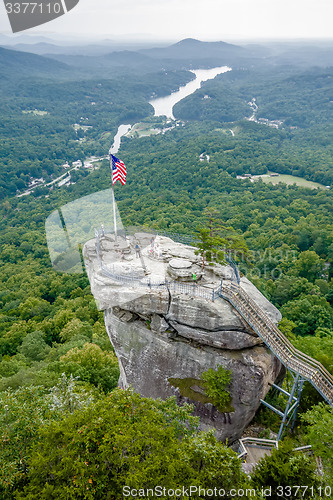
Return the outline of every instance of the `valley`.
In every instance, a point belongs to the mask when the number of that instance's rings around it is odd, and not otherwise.
[[[103,462],[120,471],[115,481],[129,479],[114,448],[132,450],[128,462],[140,468],[147,461],[136,457],[133,442],[154,451],[148,455],[155,478],[161,469],[160,455],[170,461],[177,481],[187,456],[187,478],[212,484],[202,474],[221,474],[242,487],[255,484],[244,473],[234,451],[209,434],[201,433],[188,405],[177,406],[174,400],[152,400],[116,387],[120,376],[118,360],[107,335],[103,315],[93,297],[86,272],[64,273],[52,267],[44,221],[56,212],[55,254],[67,249],[71,231],[78,220],[84,221],[81,233],[89,238],[112,214],[97,210],[98,195],[110,206],[111,179],[108,152],[116,153],[128,168],[126,185],[115,184],[114,193],[124,226],[194,242],[202,249],[198,255],[190,249],[196,278],[189,274],[192,295],[202,289],[195,282],[203,267],[207,277],[215,271],[213,292],[220,284],[224,249],[231,249],[243,282],[249,281],[282,317],[278,327],[294,348],[319,361],[327,372],[333,374],[333,192],[332,99],[333,64],[331,52],[317,45],[307,51],[289,44],[258,46],[186,39],[166,46],[134,47],[109,52],[94,46],[84,56],[79,49],[43,46],[29,47],[40,55],[22,51],[28,47],[0,47],[0,266],[0,430],[4,437],[0,454],[0,497],[36,498],[45,485],[58,499],[63,484],[80,484],[71,467],[82,466],[85,488],[96,481],[77,458],[89,441],[87,463],[94,459],[95,475],[105,482]],[[194,342],[207,338],[205,312],[217,309],[212,299],[202,310],[200,332],[193,325],[193,297],[184,294],[185,309],[175,293],[171,302],[168,287],[163,290],[163,301],[150,310],[143,299],[139,309],[113,310],[109,321],[127,324],[118,330],[124,337],[124,364],[136,353],[135,367],[146,361],[145,350],[134,337],[126,344],[134,326],[154,341],[161,352],[165,334],[176,372],[178,352],[199,351],[205,366],[205,351]],[[282,443],[278,463],[288,460],[294,448],[310,443],[324,463],[323,485],[332,481],[331,454],[325,454],[321,440],[324,426],[331,440],[332,414],[321,395],[305,382],[294,431]],[[261,405],[248,432],[259,438],[277,437],[281,418]],[[193,68],[214,75],[170,108],[169,96],[194,82]],[[64,445],[69,469],[60,468],[65,479],[47,486],[50,455],[57,465]],[[316,481],[316,463],[302,455],[297,455],[305,481]],[[260,341],[250,349],[263,353],[266,372],[278,373],[272,356]],[[196,383],[186,371],[192,393],[206,390],[198,382],[202,370],[196,365]],[[219,421],[222,427],[234,421],[230,400]],[[230,366],[243,356],[242,352],[225,356],[219,344],[219,359],[230,359]],[[215,462],[210,465],[196,466],[212,449]],[[222,334],[233,339],[234,326],[223,322]],[[162,98],[168,100],[168,108],[157,111],[152,104]],[[270,391],[267,400],[283,409],[284,393],[278,401]],[[246,358],[248,377],[257,377],[251,358]],[[244,325],[234,313],[238,336],[244,336]],[[235,395],[242,399],[242,385],[232,380]],[[209,342],[216,344],[216,328],[212,325]],[[167,385],[161,366],[155,378]],[[187,340],[174,340],[176,326]],[[285,389],[294,383],[290,374],[285,375]],[[147,300],[162,294],[149,291],[146,285]],[[253,341],[253,331],[246,329],[246,342]],[[100,445],[107,434],[109,440],[104,452]],[[177,309],[177,318],[169,317],[169,308]],[[184,310],[189,311],[188,323],[181,321]],[[96,272],[96,286],[103,286],[101,276]],[[68,252],[68,264],[75,262],[75,255]],[[72,219],[64,207],[74,206]],[[179,385],[179,373],[169,377]],[[210,414],[214,417],[214,404],[209,402]],[[74,249],[81,260],[82,246]],[[213,68],[226,69],[216,76]],[[107,237],[101,242],[110,250]],[[102,487],[95,498],[106,494]],[[226,374],[215,371],[222,381]],[[133,252],[133,263],[141,262]],[[93,239],[89,250],[96,251]],[[122,496],[117,482],[116,495]]]

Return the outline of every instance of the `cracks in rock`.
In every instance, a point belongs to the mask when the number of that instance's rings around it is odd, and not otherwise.
[[[170,310],[172,299],[170,290],[168,284],[166,284],[166,286],[168,293],[168,304],[167,311],[165,317],[166,322],[167,320],[167,318],[170,312]]]
[[[117,306],[116,306],[112,308],[112,314],[121,321],[126,323],[133,322],[139,319],[139,315],[135,313],[121,308]]]
[[[248,330],[233,326],[224,326],[211,330],[206,329],[201,327],[196,328],[185,323],[178,321],[171,320],[173,323],[177,323],[178,325],[193,329],[194,330],[198,330],[208,334],[212,334],[222,332],[229,332],[244,333],[252,336],[254,335],[250,332]],[[167,320],[170,319],[169,317]]]

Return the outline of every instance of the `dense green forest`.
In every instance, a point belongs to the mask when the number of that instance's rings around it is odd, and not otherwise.
[[[30,177],[37,178],[43,177],[48,182],[55,176],[63,173],[61,166],[66,161],[70,162],[83,159],[91,155],[105,155],[110,145],[120,123],[134,123],[153,114],[153,109],[147,101],[153,96],[162,96],[170,93],[193,78],[193,74],[187,71],[158,71],[141,77],[130,72],[123,76],[115,75],[111,81],[102,78],[79,79],[74,70],[60,63],[38,56],[0,49],[0,64],[8,63],[9,69],[17,58],[15,67],[26,73],[26,65],[34,65],[35,71],[34,77],[29,72],[25,78],[18,78],[18,71],[7,71],[0,83],[0,112],[1,116],[0,129],[0,199],[13,195],[27,187]],[[80,125],[75,130],[74,124]],[[63,70],[66,69],[65,78]],[[40,75],[41,68],[44,72]]]
[[[192,78],[187,71],[129,76],[122,80],[37,80],[32,78],[1,83],[1,130],[0,283],[0,393],[1,405],[0,498],[120,498],[122,485],[127,481],[134,488],[143,483],[150,488],[157,477],[171,488],[178,484],[176,470],[184,473],[183,483],[222,488],[269,485],[279,463],[282,484],[316,485],[315,464],[307,457],[291,460],[289,447],[310,442],[325,464],[325,482],[332,481],[332,455],[325,445],[332,442],[332,413],[309,384],[304,390],[297,427],[290,443],[263,463],[251,482],[241,471],[236,455],[211,435],[197,432],[197,421],[190,416],[191,408],[177,408],[173,400],[155,402],[116,388],[119,373],[117,361],[105,330],[102,313],[98,311],[85,274],[61,274],[51,268],[44,227],[47,216],[58,207],[91,193],[110,187],[109,165],[106,159],[97,171],[79,171],[70,187],[40,188],[27,197],[15,198],[16,189],[23,189],[30,177],[60,174],[62,162],[107,153],[118,124],[152,118],[152,108],[147,102],[153,92],[162,95]],[[329,80],[313,71],[306,77],[312,91],[316,81],[326,100],[318,97],[318,106],[308,106],[303,101],[304,72],[297,77],[288,73],[274,87],[269,83],[279,77],[267,71],[267,85],[231,72],[198,90],[199,98],[216,88],[216,100],[223,94],[223,107],[241,108],[233,123],[221,115],[196,116],[163,135],[123,140],[119,154],[129,170],[127,185],[114,187],[123,223],[192,236],[205,221],[204,212],[207,207],[215,208],[221,221],[245,239],[251,258],[234,255],[241,271],[281,310],[283,317],[280,327],[297,348],[317,359],[333,374],[333,192],[237,179],[236,174],[274,171],[294,174],[329,185],[333,177],[330,113],[326,86]],[[286,104],[291,122],[279,129],[244,120],[249,100],[256,96],[264,117],[288,120],[276,114],[289,77],[294,83]],[[276,432],[280,421],[262,408],[256,418],[259,425]],[[78,138],[72,125],[82,119],[91,127]],[[299,106],[306,119],[291,130]],[[209,155],[209,161],[199,161],[202,153]],[[48,114],[22,113],[38,109]],[[105,493],[105,484],[113,490],[108,497]],[[65,465],[61,449],[67,450]],[[229,88],[225,94],[219,85]]]
[[[197,92],[176,104],[175,109],[175,117],[186,119],[232,121],[251,115],[251,110],[247,104],[255,96],[258,107],[258,118],[267,118],[273,120],[282,120],[285,127],[298,127],[305,128],[315,125],[331,123],[333,116],[332,101],[333,93],[331,80],[332,76],[332,68],[321,69],[313,68],[303,72],[296,71],[295,68],[285,67],[270,68],[264,67],[257,67],[253,69],[238,69],[219,76],[212,81],[205,82]]]

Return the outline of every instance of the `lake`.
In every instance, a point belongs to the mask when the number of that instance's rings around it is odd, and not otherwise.
[[[215,78],[218,75],[232,70],[227,66],[222,66],[214,68],[210,69],[205,69],[191,70],[191,72],[195,74],[196,78],[184,86],[177,91],[168,96],[160,98],[153,99],[149,102],[154,108],[155,112],[155,116],[166,116],[170,118],[174,119],[173,112],[173,106],[178,102],[191,94],[200,88],[202,82]]]
[[[209,69],[203,69],[191,70],[191,72],[195,74],[196,78],[175,92],[165,97],[153,99],[149,102],[154,108],[155,112],[155,116],[165,116],[174,119],[172,111],[174,105],[200,88],[202,82],[215,78],[218,75],[232,70],[227,66],[222,66]],[[122,124],[118,128],[117,134],[115,135],[114,140],[109,152],[111,154],[115,154],[118,152],[121,142],[121,138],[131,129],[131,125]]]

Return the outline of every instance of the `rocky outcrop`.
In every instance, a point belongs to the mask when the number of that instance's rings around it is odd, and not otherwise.
[[[200,416],[201,428],[205,430],[214,428],[218,439],[233,441],[237,439],[252,419],[261,401],[281,371],[281,364],[270,352],[229,302],[213,295],[212,290],[218,286],[221,277],[230,278],[233,271],[228,267],[214,266],[204,273],[197,286],[191,282],[193,272],[200,276],[200,263],[192,248],[181,245],[167,238],[159,238],[158,253],[154,255],[152,245],[140,249],[148,279],[124,283],[112,273],[115,258],[108,251],[102,254],[103,274],[94,253],[94,242],[89,242],[84,249],[84,256],[93,294],[104,312],[106,328],[119,361],[120,375],[119,384],[123,387],[133,386],[136,391],[145,396],[164,399],[174,394],[180,404],[187,402],[194,404],[194,413]],[[232,377],[230,388],[231,402],[224,408],[217,409],[207,397],[201,378],[202,373],[210,368],[216,369],[220,365],[231,371]],[[241,284],[247,292],[276,323],[280,318],[280,314],[246,278],[242,278]],[[143,265],[133,251],[122,265],[133,270]],[[133,239],[129,244],[133,249],[137,240]],[[160,286],[167,280],[174,281],[166,286]],[[105,269],[111,270],[107,277]],[[179,285],[173,283],[177,278]]]

